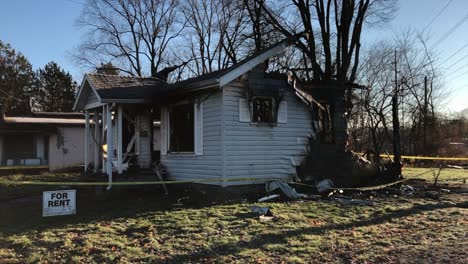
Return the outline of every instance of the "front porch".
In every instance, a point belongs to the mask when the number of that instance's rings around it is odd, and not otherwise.
[[[121,175],[130,169],[135,170],[139,169],[144,170],[150,170],[157,166],[159,159],[160,141],[159,124],[159,114],[154,106],[147,104],[138,104],[110,103],[97,107],[90,108],[85,110],[85,146],[93,146],[93,150],[85,149],[85,169],[86,173],[102,173],[107,174],[111,182],[113,173]],[[92,157],[88,154],[93,153]]]
[[[85,171],[88,175],[102,173],[108,176],[109,184],[111,184],[113,174],[122,175],[130,169],[135,170],[151,170],[158,166],[160,145],[159,121],[160,117],[159,106],[153,103],[153,99],[165,82],[156,78],[139,78],[123,76],[96,74],[86,74],[78,94],[74,109],[84,111],[85,115]]]

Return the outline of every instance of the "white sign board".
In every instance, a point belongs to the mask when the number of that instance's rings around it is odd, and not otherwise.
[[[63,215],[76,214],[76,190],[59,190],[57,191],[47,191],[43,192],[43,217],[48,216]]]

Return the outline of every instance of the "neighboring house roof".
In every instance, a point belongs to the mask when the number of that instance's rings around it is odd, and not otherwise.
[[[79,112],[33,112],[32,111],[31,116],[35,117],[52,118],[56,118],[75,119],[84,119],[85,117],[83,113]]]
[[[85,124],[85,119],[80,119],[54,118],[50,118],[30,117],[4,117],[3,122],[8,124],[11,123],[42,124],[64,124],[68,125]]]
[[[11,117],[5,116],[7,117],[0,118],[0,134],[10,134],[27,133],[32,134],[36,133],[47,134],[53,134],[57,132],[57,127],[84,127],[85,121],[83,114],[80,114],[80,118],[77,117],[76,113],[56,113],[52,112],[50,113],[42,112],[40,113],[32,113],[33,116],[23,117]],[[45,116],[49,115],[58,116],[54,118],[52,117],[36,117],[33,115],[40,115]],[[64,116],[68,115],[72,115],[74,117],[65,117],[59,118],[60,115]]]
[[[297,34],[285,39],[278,43],[250,56],[226,69],[221,70],[205,74],[192,78],[174,83],[169,84],[157,78],[148,77],[150,78],[109,75],[97,74],[86,74],[75,102],[74,109],[78,110],[97,107],[103,104],[112,102],[123,103],[145,103],[150,101],[155,97],[163,97],[169,95],[173,95],[196,91],[201,89],[220,88],[249,71],[266,60],[282,51],[288,46],[295,42],[303,34]],[[96,94],[98,101],[86,107],[86,97],[90,92],[91,89]]]

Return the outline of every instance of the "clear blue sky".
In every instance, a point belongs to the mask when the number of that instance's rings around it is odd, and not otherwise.
[[[67,54],[79,44],[82,33],[79,28],[75,26],[75,22],[80,14],[84,0],[16,0],[12,1],[1,1],[0,6],[0,39],[11,44],[15,49],[23,53],[30,61],[35,69],[41,67],[51,60],[55,61],[73,75],[76,80],[80,82],[84,73],[82,69],[73,63]],[[416,30],[422,30],[439,12],[450,0],[400,0],[398,16],[390,24],[380,28],[364,29],[365,39],[371,41],[386,37],[390,38],[396,33],[409,28]],[[458,111],[468,107],[468,56],[468,49],[468,46],[440,67],[447,67],[461,59],[462,60],[445,71],[446,76],[446,84],[449,90],[453,91],[447,100],[447,108],[452,111]],[[430,34],[429,47],[438,40],[468,13],[468,0],[453,0],[450,4],[432,24],[427,30]],[[436,47],[441,62],[464,45],[468,44],[468,20]]]

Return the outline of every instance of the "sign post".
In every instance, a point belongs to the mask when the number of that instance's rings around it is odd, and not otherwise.
[[[68,215],[76,213],[76,190],[60,190],[56,191],[47,191],[43,192],[43,217],[61,215]]]

